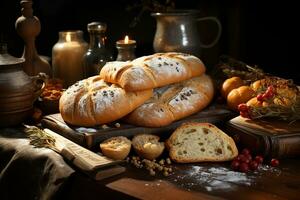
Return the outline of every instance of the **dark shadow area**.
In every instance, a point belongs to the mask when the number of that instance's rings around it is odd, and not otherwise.
[[[207,66],[212,66],[217,63],[220,55],[226,54],[251,65],[258,65],[266,71],[285,78],[293,78],[298,85],[300,81],[300,75],[298,68],[297,44],[299,43],[299,32],[297,29],[299,14],[297,10],[296,2],[289,1],[267,2],[257,0],[247,1],[236,0],[224,1],[211,1],[205,0],[201,1],[191,0],[180,1],[175,1],[176,8],[189,9],[196,9],[200,10],[201,16],[215,16],[219,18],[223,26],[223,30],[221,38],[217,45],[209,49],[203,49],[201,59],[205,62]],[[42,29],[36,41],[36,45],[39,53],[43,55],[51,56],[51,52],[53,45],[58,41],[58,32],[62,30],[75,29],[83,30],[85,38],[88,42],[87,24],[92,21],[97,21],[106,22],[108,26],[107,34],[108,40],[108,46],[116,58],[116,53],[115,42],[120,39],[123,39],[125,35],[128,35],[137,41],[137,47],[136,52],[137,56],[153,53],[153,49],[152,45],[156,26],[155,18],[151,17],[149,12],[146,12],[141,16],[140,21],[136,26],[130,27],[131,22],[139,13],[138,9],[129,11],[126,8],[140,1],[135,0],[105,1],[101,1],[87,0],[83,1],[73,0],[35,0],[33,5],[34,13],[41,21]],[[18,0],[2,0],[0,4],[1,39],[8,43],[10,53],[16,56],[20,56],[23,48],[23,42],[20,37],[15,33],[14,24],[21,12]],[[201,40],[204,43],[208,43],[214,36],[215,30],[215,26],[203,23],[200,28]]]

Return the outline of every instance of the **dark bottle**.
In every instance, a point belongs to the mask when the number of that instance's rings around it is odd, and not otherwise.
[[[109,52],[105,45],[106,39],[106,31],[107,27],[105,23],[97,22],[92,22],[87,25],[87,29],[89,33],[90,39],[89,48],[85,55],[84,56],[84,74],[85,78],[91,76],[98,75],[100,71],[105,64],[106,62],[114,60],[113,59],[112,54]]]

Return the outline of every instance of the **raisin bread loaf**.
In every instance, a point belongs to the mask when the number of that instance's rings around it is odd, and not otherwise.
[[[176,129],[166,143],[169,150],[169,154],[171,159],[179,163],[190,163],[194,162],[215,161],[226,161],[231,160],[238,155],[238,151],[233,139],[227,135],[217,127],[211,124],[207,123],[191,123],[187,124],[184,124]]]
[[[105,81],[118,84],[127,91],[133,91],[150,89],[167,85],[173,83],[175,83],[192,78],[192,77],[199,76],[205,72],[205,67],[201,60],[194,56],[186,54],[178,53],[158,53],[148,56],[144,56],[136,59],[130,62],[122,62],[118,61],[112,62],[108,62],[102,69],[100,73],[100,77],[104,79]]]
[[[160,137],[155,135],[149,134],[141,134],[134,136],[134,138],[132,140],[132,144],[135,151],[140,157],[152,160],[160,156],[162,153],[165,147],[163,142],[159,142]]]
[[[109,158],[111,158],[117,160],[122,160],[126,158],[130,152],[131,148],[131,142],[130,140],[123,136],[119,136],[115,137],[112,137],[104,141],[100,144],[100,148],[103,154]]]
[[[107,83],[97,75],[78,82],[67,89],[60,98],[59,105],[59,109],[63,119],[70,124],[80,126],[93,126],[111,122],[120,118],[126,115],[142,104],[152,96],[152,90],[148,90],[133,92],[127,92],[117,85]]]
[[[213,97],[214,91],[212,80],[209,76],[204,74],[203,76],[197,77],[175,84],[156,89],[152,98],[150,99],[127,116],[123,119],[129,123],[140,126],[153,127],[159,127],[167,125],[171,123],[176,120],[178,120],[195,113],[206,107],[211,101]]]

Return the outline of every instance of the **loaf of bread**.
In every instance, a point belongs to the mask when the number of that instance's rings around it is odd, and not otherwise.
[[[103,154],[109,158],[111,158],[117,160],[122,160],[126,158],[130,152],[131,148],[131,141],[125,137],[123,136],[115,136],[117,137],[112,137],[104,141],[100,144],[100,148]]]
[[[165,147],[163,142],[159,142],[160,137],[155,135],[149,134],[141,134],[134,136],[134,138],[132,140],[132,145],[135,151],[140,157],[151,160],[155,159],[161,155]]]
[[[179,163],[185,163],[213,161],[226,161],[231,160],[238,155],[238,151],[233,139],[227,135],[221,130],[215,126],[211,124],[207,123],[187,123],[189,124],[184,124],[176,129],[167,141],[166,144],[169,149],[169,155],[172,160]]]
[[[174,121],[178,120],[195,113],[206,107],[211,101],[214,93],[214,89],[212,81],[209,76],[204,74],[203,76],[197,77],[178,83],[160,88],[154,90],[154,94],[152,98],[147,101],[123,119],[127,122],[133,124],[140,126],[153,127],[159,127],[167,125]]]
[[[178,53],[158,53],[148,56],[144,56],[136,59],[130,62],[121,62],[117,61],[113,62],[108,62],[102,69],[100,73],[100,77],[104,79],[105,81],[118,84],[127,91],[133,91],[150,89],[164,86],[169,84],[178,82],[189,79],[196,76],[199,76],[205,72],[205,67],[201,60],[194,56],[186,54]]]
[[[152,96],[152,90],[148,90],[133,92],[127,92],[117,85],[107,83],[98,76],[94,76],[78,82],[67,89],[60,98],[59,106],[59,110],[63,119],[70,124],[80,126],[93,126],[114,121],[126,115],[142,104]]]

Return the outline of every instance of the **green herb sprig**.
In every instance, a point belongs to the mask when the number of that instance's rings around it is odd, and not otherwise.
[[[51,149],[57,152],[58,152],[58,150],[55,145],[56,140],[52,136],[48,134],[43,130],[35,126],[24,125],[25,127],[25,133],[29,135],[28,136],[30,140],[30,144],[38,148],[42,148],[42,147]]]

